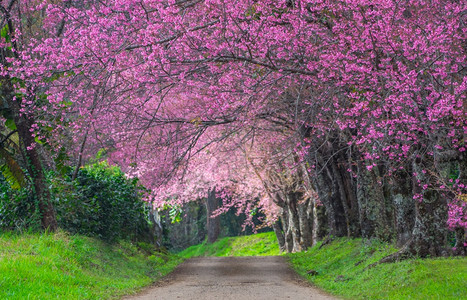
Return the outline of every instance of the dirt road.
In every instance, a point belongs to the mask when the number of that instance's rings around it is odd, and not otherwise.
[[[125,299],[179,299],[222,300],[226,299],[239,300],[253,300],[292,299],[296,300],[315,299],[335,299],[319,291],[300,280],[297,276],[288,266],[283,257],[209,257],[205,258],[193,258],[180,265],[173,273],[153,287],[136,296]]]

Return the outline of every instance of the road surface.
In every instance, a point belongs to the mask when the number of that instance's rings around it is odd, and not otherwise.
[[[231,300],[261,300],[284,299],[303,300],[308,299],[317,300],[334,298],[312,287],[303,281],[291,270],[283,257],[202,257],[188,260],[179,266],[172,274],[136,296],[124,298],[130,300],[168,299]]]

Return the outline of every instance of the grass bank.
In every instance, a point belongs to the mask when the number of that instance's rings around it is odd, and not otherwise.
[[[72,236],[62,232],[51,234],[22,234],[0,233],[0,299],[107,299],[133,293],[168,273],[182,260],[174,255],[155,252],[150,245],[144,244],[135,245],[128,242],[121,242],[112,246],[95,239],[81,236]]]
[[[364,242],[360,240],[340,239],[319,249],[319,245],[308,250],[308,252],[288,254],[289,259],[294,269],[315,285],[335,295],[350,299],[467,299],[467,258],[412,259],[390,264],[381,264],[369,269],[365,268],[396,250],[387,244],[375,242]]]
[[[211,244],[206,244],[206,242],[198,245],[192,246],[177,254],[185,258],[200,256],[264,256],[279,255],[280,253],[276,238],[273,232],[267,232],[258,234],[246,236],[232,237],[223,238]]]

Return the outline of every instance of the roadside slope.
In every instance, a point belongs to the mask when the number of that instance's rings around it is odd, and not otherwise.
[[[169,255],[156,252],[147,244],[134,245],[128,242],[121,242],[117,244],[109,245],[95,239],[76,235],[69,235],[63,232],[52,234],[14,234],[4,233],[0,234],[0,299],[106,299],[134,292],[148,285],[170,272],[182,260],[173,255]]]
[[[387,244],[375,241],[371,242],[343,238],[336,241],[319,249],[320,243],[306,252],[287,254],[289,260],[295,270],[313,284],[333,294],[352,299],[463,299],[467,299],[467,257],[462,257],[423,259],[411,259],[393,263],[381,264],[371,268],[366,267],[396,250]]]

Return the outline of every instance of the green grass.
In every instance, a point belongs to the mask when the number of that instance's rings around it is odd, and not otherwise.
[[[275,235],[273,232],[267,232],[258,234],[246,236],[232,237],[223,238],[211,244],[205,243],[189,247],[177,254],[185,258],[199,256],[265,256],[278,255],[280,254],[279,249]]]
[[[287,254],[294,269],[315,285],[335,295],[351,299],[467,299],[467,258],[412,259],[390,264],[381,264],[369,269],[365,269],[370,264],[376,262],[383,257],[397,250],[386,244],[375,242],[364,242],[360,240],[340,239],[318,250],[319,245],[303,253]],[[310,275],[306,273],[311,270],[317,271],[318,275]]]
[[[212,244],[205,243],[187,248],[177,255],[154,252],[148,244],[136,245],[126,242],[110,245],[88,237],[69,235],[63,232],[52,234],[22,234],[0,233],[0,299],[108,299],[134,293],[168,273],[185,258],[197,256],[233,256],[280,255],[275,236],[272,232],[232,238],[224,238]],[[366,266],[397,250],[385,243],[346,239],[338,239],[320,249],[318,245],[305,252],[287,255],[294,269],[315,285],[333,294],[344,298],[355,299],[467,299],[467,258],[414,259],[390,264],[381,264],[369,269]],[[306,274],[311,270],[317,271],[316,275]]]
[[[54,234],[18,234],[4,233],[0,234],[0,299],[107,299],[133,293],[146,286],[168,273],[182,260],[174,255],[154,252],[148,244],[134,245],[128,242],[121,242],[112,246],[95,239],[81,236],[71,236],[61,231]]]

